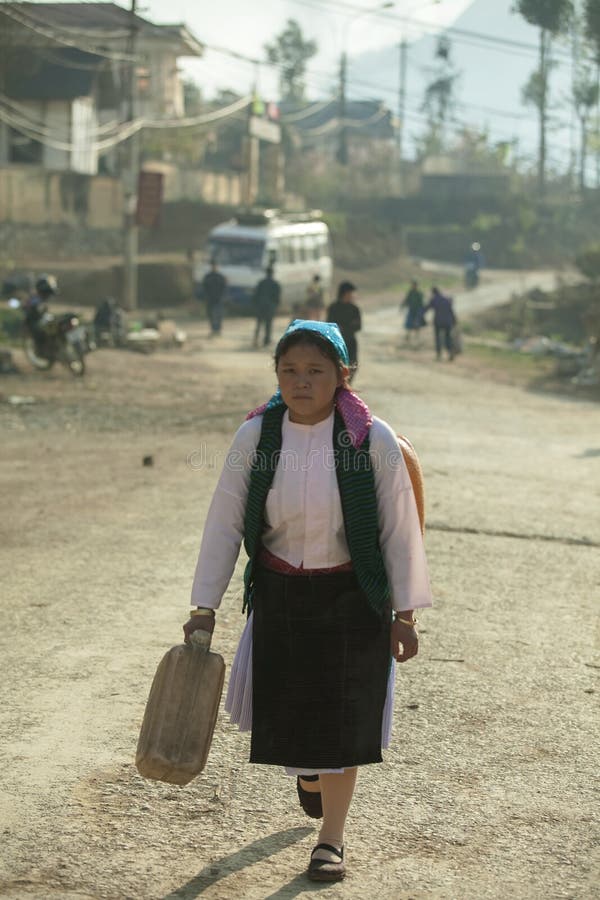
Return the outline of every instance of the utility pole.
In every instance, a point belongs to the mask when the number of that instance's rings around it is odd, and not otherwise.
[[[245,176],[243,184],[243,201],[246,206],[251,207],[256,200],[258,194],[259,184],[259,139],[252,132],[251,113],[248,118],[247,133],[244,138],[245,150]]]
[[[140,159],[139,133],[135,132],[127,141],[123,173],[124,203],[124,220],[123,297],[124,305],[127,310],[136,310],[138,298],[138,226],[136,221],[137,193]],[[131,0],[130,13],[131,19],[126,51],[130,57],[127,84],[127,121],[135,121],[137,109],[137,76],[135,59],[137,42],[136,0]]]
[[[253,205],[259,193],[259,180],[260,152],[259,137],[253,132],[254,118],[258,102],[258,69],[255,65],[255,76],[252,91],[252,101],[248,109],[246,133],[243,139],[244,175],[242,186],[242,195],[244,204],[249,208]]]
[[[404,125],[406,110],[406,89],[407,69],[408,43],[404,37],[399,45],[399,76],[398,109],[397,148],[398,162],[399,186],[400,195],[403,196],[405,191],[405,186],[403,156],[403,147]]]
[[[546,191],[546,187],[547,121],[549,63],[549,56],[551,36],[543,27],[540,31],[540,63],[539,67],[540,77],[539,108],[539,147],[538,170],[538,186],[540,197],[544,198]]]
[[[346,117],[346,92],[347,70],[347,55],[345,49],[342,53],[340,61],[340,76],[338,106],[338,118],[340,123],[339,140],[337,155],[337,160],[341,165],[348,165],[348,142],[347,131],[345,123]]]
[[[600,188],[600,49],[599,47],[596,63],[596,78],[598,98],[596,109],[596,125],[595,129],[596,145],[596,188]]]
[[[339,139],[336,157],[338,162],[343,165],[347,165],[349,160],[348,143],[348,136],[346,124],[346,98],[348,61],[347,54],[347,41],[351,25],[362,16],[370,15],[394,6],[393,0],[384,0],[371,9],[362,9],[355,15],[348,20],[343,31],[342,44],[343,49],[340,61],[340,77],[339,88],[338,117],[340,124]]]

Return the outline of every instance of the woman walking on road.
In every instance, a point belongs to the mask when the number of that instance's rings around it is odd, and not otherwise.
[[[276,346],[275,361],[278,389],[267,403],[250,413],[236,433],[208,512],[192,592],[192,615],[183,628],[187,639],[198,628],[213,632],[216,610],[232,575],[242,540],[249,557],[245,573],[245,607],[249,615],[232,667],[226,708],[241,730],[252,729],[250,762],[281,766],[294,777],[301,806],[308,815],[323,822],[308,865],[308,876],[315,881],[336,881],[345,877],[344,830],[359,766],[382,761],[381,751],[390,742],[395,661],[404,662],[417,654],[418,642],[413,610],[431,605],[431,594],[417,508],[410,479],[394,430],[372,413],[348,386],[349,360],[347,349],[337,325],[296,319]]]
[[[406,306],[407,310],[405,321],[406,341],[407,345],[412,345],[411,336],[414,332],[416,336],[416,345],[420,347],[420,338],[419,333],[421,328],[426,325],[424,314],[424,298],[416,280],[413,280],[410,288],[400,305],[400,311]]]

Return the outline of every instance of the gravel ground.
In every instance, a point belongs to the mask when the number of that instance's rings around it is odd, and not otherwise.
[[[372,311],[366,318],[357,388],[378,414],[412,439],[423,462],[427,488],[428,548],[436,607],[422,615],[421,655],[398,672],[394,741],[382,765],[361,769],[347,834],[348,878],[341,885],[318,887],[302,874],[317,832],[297,805],[293,781],[276,768],[248,765],[248,741],[220,714],[207,768],[184,789],[142,780],[132,763],[150,680],[163,653],[180,638],[203,520],[229,439],[246,410],[267,397],[274,381],[267,353],[250,350],[251,321],[228,321],[223,339],[206,341],[203,324],[189,324],[190,339],[184,350],[145,355],[105,350],[89,357],[89,374],[80,383],[61,370],[33,374],[20,358],[22,373],[2,379],[0,401],[3,570],[0,705],[0,897],[134,900],[297,898],[317,892],[324,898],[599,898],[598,753],[600,530],[600,409],[591,404],[527,392],[474,373],[460,360],[436,365],[430,348],[406,354],[397,336]],[[220,609],[213,645],[230,665],[242,627],[240,565]],[[34,398],[31,404],[8,403],[9,396]]]

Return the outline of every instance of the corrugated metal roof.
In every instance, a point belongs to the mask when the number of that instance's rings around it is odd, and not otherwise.
[[[132,16],[128,10],[109,2],[91,3],[25,3],[18,3],[17,9],[36,20],[45,27],[96,32],[99,38],[103,32],[123,32],[123,40],[131,29]],[[134,18],[138,35],[159,40],[169,39],[180,43],[182,47],[181,55],[201,56],[203,51],[203,46],[184,24],[157,25],[148,21],[137,14]]]

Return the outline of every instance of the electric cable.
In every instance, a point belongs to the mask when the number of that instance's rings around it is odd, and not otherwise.
[[[138,60],[130,54],[110,51],[110,52],[97,46],[92,47],[70,38],[61,36],[53,29],[49,29],[42,25],[35,24],[35,20],[29,21],[19,12],[14,9],[15,4],[7,4],[3,3],[0,7],[0,15],[4,15],[31,31],[64,46],[71,47],[82,50],[91,54],[122,62],[133,63]]]
[[[172,120],[152,120],[140,119],[120,124],[113,134],[109,133],[101,139],[92,141],[89,146],[92,151],[103,153],[126,140],[145,128],[152,129],[170,129],[199,127],[218,122],[235,115],[250,105],[254,98],[247,96],[226,107],[198,116]],[[76,149],[76,145],[45,126],[41,128],[34,125],[13,109],[7,109],[0,104],[0,119],[30,139],[59,150],[70,151]],[[96,137],[107,130],[106,125],[94,131]]]
[[[476,32],[452,26],[442,27],[409,15],[403,15],[384,8],[370,10],[341,0],[328,0],[328,2],[319,2],[319,0],[289,0],[293,3],[322,11],[329,8],[338,13],[363,13],[369,11],[371,16],[401,25],[411,24],[419,28],[428,34],[437,34],[442,33],[451,37],[475,38],[491,44],[501,45],[510,48],[527,51],[538,57],[540,49],[534,44],[528,43],[481,32]]]

